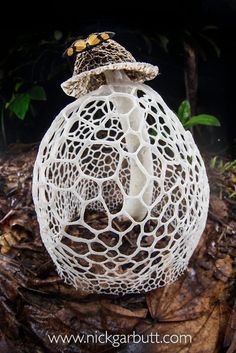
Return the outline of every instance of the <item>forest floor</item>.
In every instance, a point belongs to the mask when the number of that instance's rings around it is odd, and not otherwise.
[[[58,276],[52,261],[42,243],[31,195],[32,171],[37,149],[36,146],[16,145],[0,156],[0,353],[44,353],[48,352],[83,353],[93,352],[148,353],[236,353],[236,347],[236,215],[236,199],[229,196],[235,188],[236,176],[232,170],[221,168],[207,168],[211,190],[211,198],[207,225],[187,270],[175,283],[144,294],[123,296],[93,295],[81,292],[65,284]],[[128,335],[134,331],[139,334],[145,335],[158,333],[161,337],[166,334],[173,335],[183,334],[192,336],[191,341],[174,343],[124,343],[116,347],[108,340],[107,344],[76,342],[65,343],[61,341],[51,343],[48,335],[103,334],[106,330],[108,334]],[[205,164],[210,165],[208,159]]]

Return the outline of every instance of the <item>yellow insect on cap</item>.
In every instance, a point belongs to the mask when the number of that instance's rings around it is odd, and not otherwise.
[[[91,46],[92,46],[96,45],[100,43],[100,39],[99,39],[97,34],[92,34],[87,38],[86,42]]]
[[[76,52],[79,52],[85,49],[86,47],[86,42],[83,40],[79,40],[75,42],[74,45]]]
[[[99,35],[101,36],[103,40],[108,40],[110,37],[108,33],[104,32]]]
[[[72,47],[71,47],[69,48],[68,48],[66,52],[68,56],[72,56],[74,52]]]

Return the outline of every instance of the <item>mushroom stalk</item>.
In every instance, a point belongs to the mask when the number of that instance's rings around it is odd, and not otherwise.
[[[151,176],[153,175],[153,162],[151,148],[149,142],[149,135],[145,125],[144,114],[138,105],[134,106],[130,113],[124,114],[129,110],[130,100],[125,97],[119,96],[114,101],[121,123],[123,131],[125,135],[127,149],[129,153],[133,153],[137,152],[136,158],[130,157],[130,183],[129,194],[127,198],[124,202],[124,211],[137,221],[141,221],[146,215],[148,210],[147,207],[152,203],[153,183]],[[112,85],[126,83],[130,81],[126,74],[122,71],[113,70],[115,71],[105,71],[106,83]],[[132,128],[131,132],[128,132],[129,128]],[[147,142],[147,146],[142,142]],[[143,147],[139,148],[142,143]],[[125,86],[124,88],[122,92],[124,92]]]

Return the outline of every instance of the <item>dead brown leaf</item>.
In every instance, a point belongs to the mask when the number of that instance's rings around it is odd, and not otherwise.
[[[217,197],[213,195],[212,197],[211,195],[210,207],[214,216],[222,220],[223,220],[227,219],[228,215],[228,207],[226,202]]]
[[[193,320],[189,320],[178,322],[166,322],[164,323],[160,322],[152,324],[143,323],[136,327],[137,332],[145,335],[146,339],[151,332],[153,336],[158,335],[158,339],[159,343],[152,343],[142,344],[143,352],[156,353],[217,353],[221,353],[219,346],[220,332],[221,324],[225,325],[225,321],[228,316],[228,310],[221,304],[216,304],[209,313],[204,314]],[[171,341],[170,335],[173,335],[173,340],[176,342],[178,334],[179,343],[164,343],[163,340]],[[122,350],[122,353],[132,352],[131,347]],[[133,344],[133,349],[135,348],[135,344]],[[188,335],[187,337],[182,335]]]
[[[103,307],[112,313],[116,315],[124,316],[127,317],[142,318],[146,318],[148,310],[146,309],[140,309],[130,310],[123,307],[119,305],[116,305],[106,301],[102,301],[101,303]]]
[[[235,353],[236,351],[236,299],[235,301],[234,308],[233,308],[227,327],[224,340],[224,347],[228,347],[227,353]]]

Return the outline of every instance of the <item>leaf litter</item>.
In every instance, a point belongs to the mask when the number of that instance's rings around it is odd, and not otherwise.
[[[36,146],[14,145],[8,152],[0,156],[0,352],[6,353],[57,352],[73,353],[102,352],[139,353],[143,352],[158,353],[236,353],[236,295],[235,278],[236,256],[236,204],[223,195],[222,188],[225,176],[209,169],[210,184],[214,185],[211,199],[207,226],[186,272],[174,283],[145,294],[135,295],[128,295],[121,297],[106,295],[89,294],[67,285],[58,277],[53,264],[41,241],[39,230],[31,194],[32,173],[36,152]],[[64,342],[51,343],[47,335],[84,335],[103,334],[106,330],[108,334],[129,335],[134,331],[145,336],[152,334],[165,335],[191,335],[191,342],[165,343],[129,343],[115,347],[109,342],[104,343]],[[102,226],[103,218],[91,213],[90,222],[96,222],[96,227]],[[132,242],[136,235],[131,233],[126,246],[132,247]],[[106,239],[109,243],[113,238],[107,234]],[[119,224],[118,227],[126,226],[124,219],[124,225]],[[230,184],[227,178],[227,189]]]

